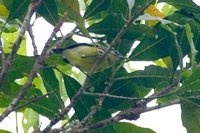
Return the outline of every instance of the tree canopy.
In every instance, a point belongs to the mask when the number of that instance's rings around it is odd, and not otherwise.
[[[32,126],[35,132],[63,132],[61,131],[83,133],[87,132],[108,133],[156,133],[152,129],[144,128],[119,120],[136,120],[140,118],[140,114],[176,104],[180,104],[182,113],[182,122],[188,133],[200,133],[200,69],[199,65],[200,59],[200,7],[190,0],[84,0],[1,0],[0,3],[0,71],[0,122],[4,120],[11,112],[19,112],[23,113],[23,119],[27,119],[27,123],[23,123],[24,132],[28,132]],[[74,71],[73,66],[62,61],[62,55],[52,54],[52,49],[56,47],[65,47],[76,43],[74,36],[88,38],[94,45],[98,44],[108,48],[102,56],[94,64],[93,68],[97,66],[99,62],[112,48],[119,51],[125,58],[117,62],[110,67],[104,70],[96,72],[92,69],[88,72],[80,71]],[[37,52],[41,44],[36,44],[33,31],[35,21],[42,17],[55,28],[52,32],[45,44],[41,53]],[[137,61],[151,61],[154,65],[147,66],[142,70],[136,70],[131,67]],[[67,34],[60,33],[60,29],[65,22],[67,24],[72,23],[77,26]],[[44,129],[40,129],[39,116],[46,116],[50,121]],[[30,36],[33,49],[33,51],[27,50],[27,36]],[[150,102],[156,99],[157,105],[150,107],[145,106]],[[58,128],[52,128],[58,121],[62,121],[63,125]],[[69,113],[72,108],[75,112],[71,115]],[[154,94],[147,95],[153,90]],[[184,64],[186,58],[190,60]],[[33,52],[33,56],[29,55]]]

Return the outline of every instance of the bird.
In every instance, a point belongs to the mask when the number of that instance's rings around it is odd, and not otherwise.
[[[108,50],[108,47],[97,45],[86,43],[75,43],[73,44],[68,46],[64,48],[56,48],[52,50],[52,52],[58,54],[62,54],[63,60],[68,63],[79,68],[79,69],[84,71],[89,72],[97,60],[103,55],[106,50]],[[95,72],[100,71],[112,66],[113,65],[121,59],[124,57],[116,50],[112,49],[103,57],[99,63],[96,67]]]

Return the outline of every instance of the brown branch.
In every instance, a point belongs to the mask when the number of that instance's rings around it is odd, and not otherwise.
[[[1,86],[5,77],[5,76],[7,73],[10,67],[14,60],[16,54],[20,46],[20,44],[23,39],[25,33],[30,23],[30,20],[33,14],[39,6],[41,4],[41,0],[32,0],[29,6],[28,11],[25,17],[22,25],[20,29],[19,34],[14,44],[11,52],[8,58],[9,59],[2,60],[4,61],[2,67],[2,69],[0,75],[0,89],[1,87]]]
[[[32,45],[34,50],[33,53],[34,56],[37,56],[38,54],[37,45],[36,47],[35,39],[32,28],[33,27],[33,23],[32,26],[30,23],[28,27],[28,32],[30,37],[32,41]]]
[[[32,84],[33,79],[35,78],[39,70],[42,66],[42,64],[43,64],[46,57],[47,55],[48,57],[48,50],[50,45],[53,38],[59,30],[63,22],[61,18],[62,23],[60,22],[58,22],[49,38],[45,44],[45,45],[41,54],[37,59],[35,62],[35,63],[32,70],[31,71],[26,82],[22,88],[20,90],[17,95],[13,100],[9,106],[7,108],[1,115],[0,118],[0,122],[4,120],[4,118],[6,118],[13,110],[14,112],[14,110],[18,104],[23,98],[25,94],[29,88]]]
[[[96,97],[106,97],[112,99],[117,99],[128,100],[132,101],[141,100],[150,99],[148,98],[143,98],[131,97],[121,96],[109,94],[99,93],[88,92],[84,92],[84,95]],[[159,97],[151,97],[151,99],[154,99]]]
[[[116,116],[112,117],[106,119],[93,124],[89,126],[87,126],[80,128],[74,129],[73,131],[68,129],[69,128],[62,128],[50,130],[50,133],[56,133],[58,131],[67,131],[69,133],[86,133],[91,132],[97,129],[106,127],[110,125],[120,121],[120,120],[127,119],[129,120],[129,117],[133,114],[139,114],[147,112],[152,111],[166,107],[177,104],[180,104],[180,100],[175,100],[173,101],[172,101],[168,103],[158,105],[151,107],[146,108],[144,107],[140,107],[128,109],[123,111],[119,112]]]
[[[123,111],[119,113],[115,116],[101,121],[94,124],[90,126],[84,127],[80,129],[76,129],[76,133],[87,133],[97,129],[102,128],[117,122],[124,119],[127,119],[128,116],[134,114],[139,114],[155,110],[163,108],[169,106],[176,104],[179,104],[180,102],[180,100],[176,100],[169,102],[169,103],[157,105],[152,107],[146,108],[134,108]]]

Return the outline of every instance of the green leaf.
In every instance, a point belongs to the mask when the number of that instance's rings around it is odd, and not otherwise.
[[[129,9],[128,5],[127,0],[113,0],[110,5],[108,9],[108,13],[111,14],[120,14],[120,15],[124,17],[122,18],[128,18],[129,16]]]
[[[3,133],[12,133],[12,132],[0,129],[0,132]]]
[[[93,17],[103,11],[106,11],[108,8],[111,2],[111,0],[93,0],[91,4],[90,4],[88,8],[87,6],[84,16],[84,18],[91,19],[89,18]]]
[[[31,127],[38,128],[39,128],[39,114],[34,111],[31,109],[27,109],[29,108],[25,109],[24,114],[23,112],[22,123],[24,131],[24,133],[28,133],[28,132]]]
[[[155,28],[156,32],[156,36],[153,37],[149,36],[145,36],[141,41],[139,45],[135,48],[130,57],[131,59],[141,61],[154,61],[160,59],[167,58],[165,57],[170,57],[173,63],[173,71],[175,71],[177,67],[177,66],[182,64],[182,58],[188,53],[190,49],[188,41],[186,38],[185,29],[180,26],[173,25],[173,24],[168,26],[163,24],[159,25],[158,24]]]
[[[13,99],[13,97],[15,97],[20,89],[21,87],[21,86],[14,82],[9,81],[8,77],[7,79],[6,77],[5,79],[2,86],[1,87],[0,91],[1,93],[1,101],[2,101],[0,105],[1,106],[3,107],[8,106]]]
[[[16,79],[21,78],[28,75],[30,71],[31,70],[33,65],[35,61],[35,57],[22,56],[18,55],[17,55],[9,71],[8,75],[7,75],[10,81],[14,81]]]
[[[11,65],[11,67],[6,76],[5,80],[1,86],[0,90],[1,89],[4,88],[4,91],[8,91],[8,92],[10,91],[10,87],[9,85],[14,81],[17,79],[23,78],[23,77],[28,75],[31,70],[33,65],[35,61],[35,58],[34,57],[30,57],[24,56],[16,55],[14,62]],[[0,59],[0,63],[2,66],[2,63]]]
[[[94,123],[105,119],[108,118],[112,117],[111,116],[111,113],[106,110],[102,109],[100,111],[96,112],[96,114],[94,116],[93,121]],[[116,131],[112,125],[109,125],[103,128],[97,129],[91,133],[116,133]]]
[[[76,114],[80,120],[84,118],[90,111],[91,106],[93,106],[96,102],[95,103],[95,98],[86,96],[81,96],[80,100],[74,105],[74,107]],[[63,75],[65,86],[68,96],[69,94],[70,99],[74,96],[81,87],[81,86],[76,80],[69,76],[65,75]]]
[[[102,34],[113,37],[114,38],[118,33],[124,25],[126,23],[125,21],[120,14],[113,14],[115,15],[110,15],[106,17],[101,21],[90,26],[88,29],[90,32],[98,34]],[[122,37],[124,39],[134,40],[141,36],[141,35],[146,34],[150,36],[154,36],[155,34],[155,32],[153,28],[146,25],[140,24],[134,24],[136,25],[131,25]]]
[[[193,33],[192,33],[190,25],[187,23],[185,26],[187,38],[190,45],[191,53],[191,60],[192,68],[194,68],[197,64],[196,60],[195,59],[196,53],[197,55],[197,49],[196,51],[195,46],[193,40]]]
[[[0,108],[7,108],[11,101],[12,101],[12,97],[6,94],[2,93],[0,93],[0,101],[1,105],[0,103]]]
[[[37,11],[38,14],[46,19],[50,24],[54,25],[58,22],[59,18],[57,6],[55,0],[43,0],[41,5],[40,6]]]
[[[170,84],[168,83],[170,83],[173,76],[173,75],[167,68],[163,68],[154,66],[149,66],[144,69],[146,70],[141,70],[130,73],[128,73],[123,69],[116,73],[115,81],[111,87],[109,93],[110,94],[119,96],[134,97],[136,98],[143,97],[148,94],[148,93],[152,88],[156,88],[157,85],[163,82]],[[105,83],[109,82],[109,80],[111,73],[110,69],[107,69],[107,70],[97,73],[91,78],[91,82],[94,87],[90,89],[90,91],[94,90],[94,92],[101,93],[107,85]],[[134,102],[131,102],[127,100],[116,99],[112,99],[106,98],[106,99],[103,104],[103,107],[109,110],[113,109],[116,110],[121,110],[129,108],[129,107],[134,105]]]
[[[156,36],[145,36],[141,41],[139,44],[134,50],[130,56],[131,59],[139,61],[150,61],[155,60],[168,56],[169,54],[167,49],[169,49],[169,41],[167,44],[167,40],[169,40],[169,34],[169,33],[161,27],[156,27]]]
[[[1,36],[2,36],[4,45],[4,49],[5,53],[10,53],[15,42],[17,38],[19,33],[17,32],[9,33],[5,33],[3,32]],[[17,53],[17,54],[22,55],[27,55],[26,42],[26,36],[24,36],[22,41],[20,45],[20,47]]]
[[[187,129],[187,133],[199,133],[200,131],[200,107],[194,104],[184,102],[184,103],[181,104],[182,116],[182,120],[183,126]]]
[[[135,125],[131,123],[125,122],[119,122],[114,124],[113,125],[115,129],[116,129],[117,133],[157,133],[151,129],[147,128],[143,128]]]
[[[19,109],[16,111],[20,111],[24,109],[25,108],[31,108],[38,113],[47,117],[50,119],[54,118],[55,114],[57,114],[61,108],[62,107],[57,107],[60,105],[56,105],[53,103],[57,101],[53,99],[49,99],[54,96],[50,96],[52,95],[56,95],[53,93],[51,93],[47,96],[49,97],[44,96],[40,90],[36,88],[30,88],[26,95],[25,95],[23,100],[22,100],[17,108]],[[10,104],[13,99],[18,93],[22,87],[14,82],[7,82],[10,83],[5,85],[7,85],[7,89],[6,86],[5,86],[1,93],[0,98],[1,103],[0,106],[3,107],[7,106],[6,107]],[[39,98],[39,100],[36,99]]]
[[[190,76],[183,82],[182,86],[179,91],[181,92],[192,91],[200,90],[199,86],[200,82],[200,68],[196,68],[194,69],[193,70],[193,71],[191,75],[192,76]]]
[[[200,43],[200,32],[199,34],[200,27],[200,23],[197,19],[197,17],[193,14],[187,11],[177,11],[172,15],[167,18],[172,21],[180,24],[184,26],[184,28],[186,24],[190,24],[189,25],[191,29],[191,33],[193,34],[193,38],[194,46],[199,52],[200,48],[198,44]],[[188,53],[190,49],[191,46],[186,33],[186,29],[183,30],[181,34],[181,31],[177,29],[178,30],[174,30],[178,33],[177,34],[178,41],[182,48],[183,54],[184,55]],[[199,57],[200,55],[198,51],[196,58],[197,62],[199,62]],[[191,59],[191,56],[190,57]]]
[[[64,105],[64,104],[62,100],[60,95],[59,84],[54,72],[52,68],[48,68],[48,65],[45,69],[45,67],[41,69],[39,73],[40,73],[41,76],[45,87],[47,91],[47,93],[52,93],[52,94],[48,96],[49,100],[50,103],[51,101],[52,106],[54,106],[55,107],[57,111],[65,106]]]
[[[26,13],[28,8],[27,8],[29,4],[31,2],[27,0],[8,0],[10,1],[6,0],[3,0],[4,5],[8,8],[9,12],[8,20],[17,19],[15,18],[23,17],[25,16],[25,12]],[[26,8],[24,8],[25,6]]]
[[[60,105],[55,105],[53,100],[49,98],[51,95],[56,95],[53,93],[49,94],[48,96],[48,97],[47,97],[43,95],[39,89],[35,88],[31,88],[28,92],[26,96],[27,99],[23,100],[21,104],[22,105],[27,104],[25,103],[30,102],[30,98],[31,99],[37,98],[36,99],[40,97],[40,99],[39,100],[28,105],[25,107],[31,108],[38,113],[42,115],[48,117],[46,118],[52,119],[56,116],[55,115],[59,113],[59,110],[62,109],[57,107]]]
[[[200,11],[200,7],[197,5],[191,0],[179,0],[181,1],[173,0],[159,0],[159,2],[165,2],[176,7],[177,9],[181,9],[188,10],[195,13],[199,13]]]

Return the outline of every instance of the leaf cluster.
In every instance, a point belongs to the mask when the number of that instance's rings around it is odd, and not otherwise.
[[[38,18],[43,18],[55,28],[59,23],[62,18],[62,23],[72,23],[76,25],[70,37],[68,37],[60,47],[65,47],[77,42],[74,36],[89,38],[92,43],[97,43],[108,47],[112,47],[120,52],[123,56],[127,58],[118,62],[109,68],[89,75],[83,72],[76,72],[70,64],[64,63],[61,56],[51,54],[47,56],[33,80],[26,93],[16,106],[13,111],[24,113],[23,119],[28,120],[28,123],[23,123],[24,131],[27,133],[30,127],[39,128],[38,120],[40,115],[44,116],[52,120],[59,117],[62,112],[65,108],[67,101],[71,101],[71,103],[75,112],[72,116],[68,114],[63,115],[59,120],[63,120],[64,124],[61,130],[69,130],[67,125],[75,126],[73,122],[83,123],[82,127],[86,127],[108,119],[112,119],[114,113],[126,111],[135,108],[143,107],[151,100],[156,99],[159,105],[166,104],[170,106],[172,101],[178,100],[181,105],[183,125],[187,128],[188,133],[199,132],[200,122],[199,117],[200,107],[199,94],[200,70],[199,66],[200,58],[200,7],[190,0],[184,0],[180,1],[172,0],[86,0],[41,0],[41,4],[32,17],[36,22]],[[29,56],[30,51],[27,48],[27,38],[28,34],[26,34],[23,39],[13,61],[0,86],[0,104],[1,112],[5,111],[12,101],[19,93],[22,87],[29,81],[28,77],[38,59],[38,55]],[[0,51],[2,59],[0,61],[0,70],[3,71],[4,57],[8,60],[12,52],[21,28],[23,25],[30,1],[24,0],[2,0],[0,3],[0,36],[2,41],[0,43]],[[136,126],[132,124],[118,121],[117,122],[102,125],[87,132],[130,133],[138,132],[145,133],[153,133],[153,130]],[[147,66],[142,70],[133,69],[138,61],[150,61],[154,64]],[[55,43],[60,42],[64,36],[56,34],[51,42],[50,46],[55,48]],[[132,17],[134,19],[121,37],[115,38]],[[153,17],[144,12],[150,5],[154,5],[155,9],[155,14]],[[163,18],[157,17],[158,12],[156,7],[163,2],[165,3],[160,12],[166,17]],[[163,90],[175,82],[177,82],[177,85],[167,90]],[[85,88],[80,96],[76,97],[81,88]],[[146,97],[153,89],[154,93],[151,97]],[[32,29],[34,23],[30,23],[28,27]],[[137,119],[140,114],[147,111],[136,113]],[[189,59],[185,66],[185,58]],[[32,38],[32,45],[36,41]],[[34,118],[29,116],[33,114]]]

